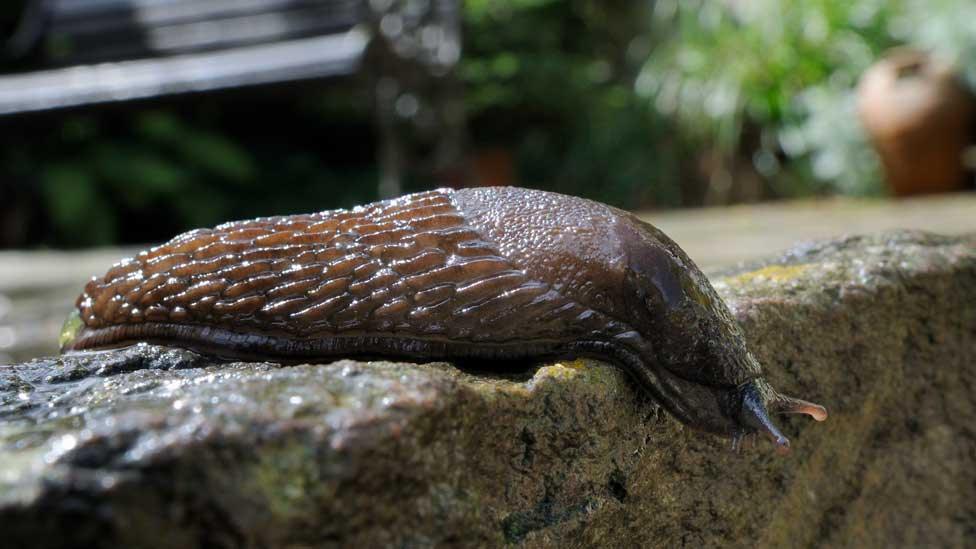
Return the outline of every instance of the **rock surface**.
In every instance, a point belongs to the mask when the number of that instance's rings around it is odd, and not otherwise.
[[[460,370],[450,365],[339,361],[328,365],[217,364],[191,352],[148,346],[0,366],[0,531],[9,546],[160,547],[229,546],[492,546],[510,543],[528,547],[649,546],[858,546],[965,545],[976,533],[976,238],[902,232],[806,245],[777,259],[711,277],[743,326],[774,387],[827,405],[832,417],[820,425],[801,417],[781,420],[794,445],[792,456],[779,457],[764,440],[736,455],[727,441],[687,430],[636,392],[618,369],[593,361],[564,362],[499,376]]]

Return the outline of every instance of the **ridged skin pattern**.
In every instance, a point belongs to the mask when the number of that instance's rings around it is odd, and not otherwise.
[[[493,360],[593,355],[620,364],[655,398],[679,419],[704,430],[736,435],[757,427],[740,419],[746,384],[760,407],[781,397],[760,379],[761,369],[746,349],[738,327],[703,275],[678,246],[656,229],[629,214],[598,203],[552,193],[514,188],[429,191],[346,210],[243,221],[192,231],[121,262],[89,282],[76,303],[83,326],[64,346],[64,351],[92,349],[149,341],[188,347],[224,356],[306,360],[342,356],[365,356],[428,359],[488,358]]]
[[[141,324],[196,325],[255,331],[299,338],[318,338],[361,333],[501,343],[525,338],[567,340],[566,319],[574,326],[606,326],[586,319],[595,313],[561,296],[544,282],[532,278],[501,255],[497,247],[468,226],[446,192],[433,191],[345,211],[257,219],[192,231],[116,265],[105,276],[91,280],[77,302],[85,326],[94,329]],[[80,340],[75,348],[87,346]]]

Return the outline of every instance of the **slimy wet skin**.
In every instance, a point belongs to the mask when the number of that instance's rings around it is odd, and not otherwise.
[[[430,191],[344,210],[248,220],[192,231],[116,264],[105,275],[91,279],[78,299],[76,316],[68,321],[60,343],[64,352],[125,346],[143,341],[188,348],[220,356],[295,361],[325,360],[340,357],[378,357],[423,360],[489,359],[486,363],[589,356],[609,361],[625,369],[647,393],[687,426],[737,439],[749,433],[765,433],[781,451],[790,445],[769,416],[770,412],[807,414],[820,421],[827,417],[823,407],[779,394],[763,379],[761,367],[748,350],[737,323],[700,270],[677,245],[657,229],[626,212],[599,203],[553,193],[508,187]]]

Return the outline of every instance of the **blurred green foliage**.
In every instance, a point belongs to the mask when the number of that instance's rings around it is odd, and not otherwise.
[[[654,28],[659,40],[636,84],[636,91],[651,100],[662,114],[676,118],[685,134],[716,145],[727,157],[746,154],[777,195],[796,196],[824,190],[849,194],[877,194],[883,192],[877,159],[868,144],[855,112],[855,87],[860,74],[892,46],[908,44],[954,60],[970,75],[976,70],[976,5],[964,0],[752,0],[747,2],[698,0],[658,0],[654,6]],[[760,135],[751,143],[743,137],[752,130]]]
[[[697,202],[699,189],[687,174],[688,157],[675,136],[673,125],[634,91],[634,83],[649,52],[650,4],[644,2],[585,0],[476,0],[465,3],[465,48],[459,73],[465,84],[469,125],[476,146],[496,145],[508,149],[514,157],[518,183],[594,198],[623,207],[672,207]]]
[[[108,110],[63,116],[30,130],[32,134],[26,142],[10,131],[0,147],[0,161],[6,174],[0,193],[23,197],[38,189],[40,223],[38,233],[25,237],[37,243],[68,246],[155,242],[189,228],[209,226],[233,219],[350,206],[374,199],[377,173],[373,165],[372,132],[369,122],[368,99],[356,104],[358,95],[347,88],[324,93],[320,88],[303,97],[254,96],[229,102],[223,95],[135,109]],[[332,156],[321,155],[323,149],[332,151]]]
[[[613,0],[468,0],[463,13],[464,54],[457,74],[464,86],[470,153],[502,150],[513,160],[516,183],[585,196],[627,208],[668,207],[829,193],[874,194],[883,192],[874,153],[868,146],[854,111],[854,90],[859,75],[888,48],[908,43],[957,60],[972,82],[976,82],[976,5],[962,0],[659,0],[652,2]],[[35,125],[11,126],[0,137],[1,192],[35,210],[35,231],[0,239],[0,243],[69,246],[160,240],[182,230],[237,218],[348,206],[376,198],[376,138],[370,100],[361,81],[269,93],[239,92],[58,116]],[[408,181],[407,190],[438,185],[438,181]],[[748,193],[724,189],[749,184]]]

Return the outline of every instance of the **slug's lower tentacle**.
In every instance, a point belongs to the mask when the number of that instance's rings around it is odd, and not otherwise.
[[[743,423],[768,436],[776,445],[779,452],[784,454],[789,452],[790,442],[788,438],[780,432],[778,428],[772,421],[769,416],[763,399],[755,381],[743,386],[741,390],[741,406],[740,419]]]

